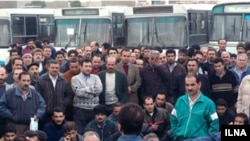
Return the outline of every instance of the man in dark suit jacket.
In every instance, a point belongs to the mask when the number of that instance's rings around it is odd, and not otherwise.
[[[107,106],[109,115],[112,111],[112,107],[116,102],[126,103],[128,98],[128,84],[127,79],[125,75],[119,71],[115,71],[116,63],[116,58],[112,57],[108,57],[107,61],[106,66],[107,69],[98,73],[98,75],[100,78],[103,86],[103,90],[100,95],[99,98],[100,104],[103,104]]]
[[[186,92],[185,89],[185,78],[188,73],[193,73],[197,74],[199,79],[201,82],[201,92],[205,95],[209,97],[210,95],[210,90],[208,86],[209,86],[209,80],[207,76],[202,74],[199,74],[198,71],[198,61],[195,59],[192,58],[187,60],[187,73],[179,75],[176,80],[175,86],[174,89],[174,99],[175,101]]]

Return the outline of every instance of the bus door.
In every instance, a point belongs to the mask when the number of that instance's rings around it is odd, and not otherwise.
[[[39,26],[38,32],[39,30],[38,35],[38,39],[42,41],[43,39],[47,38],[50,42],[54,43],[55,37],[55,24],[53,15],[42,15],[38,16],[38,28]]]
[[[113,44],[114,46],[121,45],[125,45],[124,28],[123,30],[124,22],[124,14],[122,13],[112,13],[112,21],[113,37]]]

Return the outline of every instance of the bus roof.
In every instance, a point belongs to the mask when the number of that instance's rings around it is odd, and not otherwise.
[[[12,9],[0,9],[0,13],[4,12],[5,13],[9,15],[14,14],[53,14],[54,10],[54,9],[38,8],[14,8]]]
[[[180,4],[183,6],[188,10],[212,10],[212,8],[216,5],[214,4]]]

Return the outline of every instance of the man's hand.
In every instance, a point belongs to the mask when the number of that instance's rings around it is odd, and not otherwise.
[[[34,121],[37,121],[38,119],[38,118],[35,114],[33,118],[34,118]]]

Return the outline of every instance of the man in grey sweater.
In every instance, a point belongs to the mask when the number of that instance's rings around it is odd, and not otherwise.
[[[81,73],[77,75],[72,78],[72,88],[75,94],[73,101],[73,106],[74,108],[73,113],[74,121],[76,122],[77,128],[79,133],[82,134],[84,129],[88,122],[92,120],[94,116],[93,110],[95,106],[99,104],[99,96],[102,91],[103,87],[100,79],[97,75],[91,74],[90,74],[92,70],[92,64],[91,60],[87,59],[84,59],[81,63]]]

